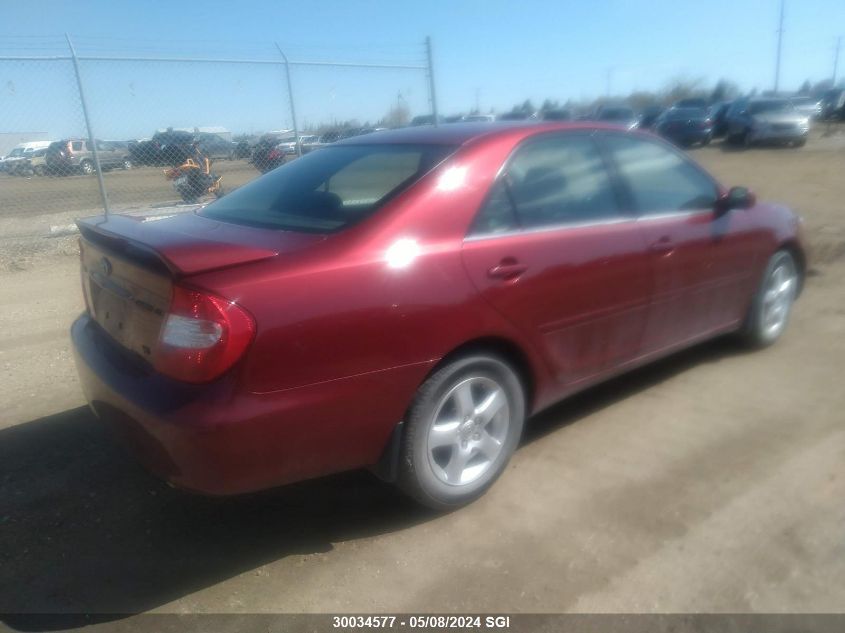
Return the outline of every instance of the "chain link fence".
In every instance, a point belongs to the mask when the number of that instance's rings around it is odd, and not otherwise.
[[[404,63],[289,60],[278,46],[274,58],[246,59],[225,57],[107,55],[75,50],[69,37],[63,50],[54,55],[0,55],[0,199],[0,218],[55,218],[55,222],[70,222],[72,218],[106,212],[153,212],[209,200],[246,183],[271,168],[341,137],[370,132],[380,120],[372,112],[430,112],[434,101],[430,56]]]

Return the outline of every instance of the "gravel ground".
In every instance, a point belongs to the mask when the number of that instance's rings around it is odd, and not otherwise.
[[[3,404],[0,428],[0,610],[86,613],[339,611],[578,612],[842,612],[845,608],[845,470],[845,394],[841,387],[845,353],[845,180],[841,176],[845,153],[840,137],[818,138],[800,150],[724,151],[719,145],[691,152],[728,184],[748,184],[763,198],[783,201],[803,213],[814,255],[811,275],[785,338],[771,349],[747,354],[724,340],[700,346],[590,391],[537,416],[503,479],[480,502],[444,517],[427,513],[364,473],[351,473],[253,496],[224,500],[198,498],[164,487],[124,456],[84,407],[70,359],[67,327],[81,308],[77,264],[70,245],[30,255],[0,274],[0,400]]]

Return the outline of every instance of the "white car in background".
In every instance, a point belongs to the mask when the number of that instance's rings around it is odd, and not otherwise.
[[[9,171],[9,168],[18,163],[29,159],[36,151],[48,148],[52,141],[35,141],[17,144],[6,156],[0,157],[0,171]]]

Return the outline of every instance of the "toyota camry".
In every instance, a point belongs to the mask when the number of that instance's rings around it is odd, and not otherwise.
[[[729,334],[753,346],[771,345],[783,333],[806,271],[798,216],[782,205],[759,202],[746,187],[725,188],[686,155],[654,136],[603,123],[461,124],[384,131],[339,142],[284,165],[195,212],[158,220],[112,215],[80,220],[81,273],[86,310],[71,327],[79,375],[91,409],[121,435],[144,465],[176,486],[209,494],[244,493],[348,469],[369,468],[429,506],[448,510],[481,496],[503,472],[531,415],[589,386],[702,341]]]

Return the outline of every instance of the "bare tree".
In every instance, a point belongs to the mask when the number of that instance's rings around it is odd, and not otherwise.
[[[738,97],[740,93],[739,87],[734,82],[724,79],[720,79],[716,84],[710,94],[709,101],[713,103],[732,100]]]
[[[661,101],[667,105],[671,104],[681,99],[694,98],[701,98],[705,99],[708,97],[706,89],[703,86],[703,78],[691,78],[682,76],[678,76],[668,81],[663,88]]]
[[[379,126],[390,127],[400,127],[408,124],[411,118],[410,115],[410,111],[405,101],[400,99],[390,108],[388,112],[379,122]]]

